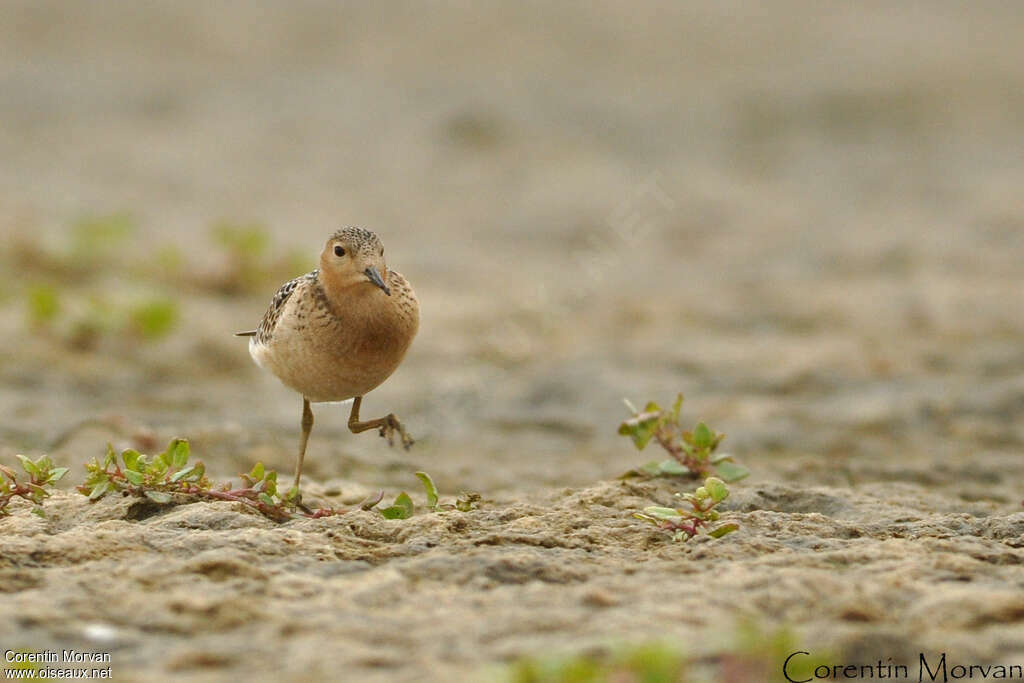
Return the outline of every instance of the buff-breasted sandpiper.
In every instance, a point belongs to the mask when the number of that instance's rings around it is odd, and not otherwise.
[[[386,266],[383,247],[375,232],[351,226],[337,231],[328,239],[321,254],[318,269],[284,284],[276,293],[257,330],[237,334],[250,337],[249,352],[256,363],[303,396],[301,431],[294,486],[298,490],[307,443],[314,422],[310,403],[353,400],[348,426],[354,434],[377,428],[391,443],[397,431],[406,450],[414,443],[394,414],[362,422],[359,416],[362,397],[385,381],[401,363],[419,327],[418,301],[406,278]]]

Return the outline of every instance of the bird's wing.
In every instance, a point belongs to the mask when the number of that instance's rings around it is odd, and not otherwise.
[[[237,336],[255,336],[257,344],[265,344],[270,340],[276,327],[281,314],[289,298],[298,286],[308,281],[316,281],[318,274],[318,269],[285,283],[276,293],[257,330],[250,332],[238,333]]]

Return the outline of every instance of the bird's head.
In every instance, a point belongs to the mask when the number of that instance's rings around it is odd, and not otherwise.
[[[371,231],[356,227],[348,227],[335,232],[327,241],[320,258],[320,269],[327,280],[339,290],[359,285],[372,285],[382,290],[389,297],[391,293],[387,285],[388,271],[384,257],[384,249],[377,235]]]

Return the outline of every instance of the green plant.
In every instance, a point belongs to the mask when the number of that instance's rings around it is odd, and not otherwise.
[[[127,491],[145,496],[158,503],[170,502],[174,493],[189,493],[210,487],[210,482],[205,476],[205,467],[201,461],[188,466],[190,451],[188,442],[183,439],[173,439],[162,453],[152,457],[141,454],[134,449],[126,449],[118,456],[110,444],[102,466],[96,459],[86,465],[88,475],[84,483],[76,488],[92,500],[97,500],[112,491]]]
[[[454,503],[440,503],[437,489],[430,475],[422,471],[417,471],[415,474],[421,481],[425,489],[427,497],[428,508],[434,511],[457,510],[463,512],[467,512],[475,508],[479,502],[481,498],[480,494],[474,493],[463,492],[456,499]]]
[[[178,306],[174,301],[164,298],[153,298],[134,304],[128,311],[129,327],[141,337],[147,339],[155,339],[165,336],[174,328],[178,321]]]
[[[533,658],[523,658],[511,665],[507,678],[510,683],[682,683],[687,680],[688,659],[677,648],[661,643],[646,643],[626,646],[606,655],[579,655],[563,657]]]
[[[463,512],[468,512],[476,507],[481,498],[480,494],[463,492],[454,503],[440,503],[437,488],[429,474],[419,470],[415,474],[424,487],[427,499],[427,508],[433,512],[457,510]],[[415,510],[413,502],[407,493],[401,492],[390,507],[378,509],[382,515],[389,519],[406,519],[412,516]]]
[[[68,293],[51,284],[37,284],[25,291],[28,324],[35,330],[44,330],[52,334],[54,338],[74,348],[82,350],[92,349],[102,338],[120,338],[125,335],[149,341],[156,340],[169,334],[178,323],[180,315],[177,303],[168,297],[158,296],[142,297],[134,296],[126,301],[106,291],[89,293],[83,292]]]
[[[59,294],[56,287],[46,284],[37,284],[28,288],[26,295],[27,313],[30,325],[34,328],[42,327],[52,322],[57,316],[61,308]]]
[[[261,292],[267,285],[290,279],[310,269],[310,260],[307,254],[277,248],[273,249],[270,234],[264,225],[257,223],[238,223],[225,221],[215,224],[210,231],[210,238],[219,250],[224,269],[208,280],[207,285],[223,293],[234,294]]]
[[[163,452],[154,456],[144,455],[133,449],[126,449],[119,454],[109,445],[103,462],[94,459],[86,465],[87,479],[76,489],[94,501],[112,492],[122,492],[146,498],[160,504],[168,504],[183,499],[200,499],[229,501],[243,504],[276,521],[285,521],[299,517],[318,518],[343,514],[357,509],[370,510],[375,508],[387,519],[407,519],[414,514],[414,503],[406,492],[400,493],[389,507],[377,508],[383,497],[383,492],[377,492],[353,507],[337,509],[331,508],[310,509],[303,505],[296,486],[283,492],[278,486],[276,471],[266,469],[262,463],[257,463],[250,472],[240,475],[243,485],[234,488],[229,484],[214,486],[206,476],[202,461],[190,463],[190,446],[186,439],[176,438],[171,441]],[[417,472],[427,491],[428,507],[432,510],[471,510],[481,498],[478,494],[464,494],[453,504],[439,504],[436,489],[431,478],[425,472]],[[61,468],[60,477],[67,469]]]
[[[396,498],[392,505],[378,510],[386,519],[406,519],[410,517],[414,514],[414,505],[408,493],[402,492]]]
[[[124,450],[119,456],[110,445],[102,465],[96,458],[85,466],[89,476],[77,489],[92,500],[97,500],[111,492],[119,491],[145,497],[157,503],[165,504],[173,502],[179,497],[229,501],[243,504],[276,521],[284,521],[297,517],[317,518],[341,514],[357,508],[367,510],[376,506],[382,498],[382,493],[372,496],[353,508],[308,510],[302,504],[295,486],[282,493],[278,488],[276,471],[266,469],[258,462],[249,473],[241,475],[244,486],[233,488],[228,484],[215,487],[205,475],[205,466],[199,461],[190,464],[190,447],[186,440],[178,438],[171,441],[163,452],[154,456],[146,456],[133,449]]]
[[[127,212],[114,214],[89,216],[78,219],[56,243],[48,243],[40,238],[40,231],[30,231],[14,236],[10,248],[4,255],[8,265],[30,279],[42,278],[63,284],[81,283],[98,275],[115,266],[120,273],[126,264],[119,258],[121,249],[136,233],[137,223]]]
[[[427,505],[430,510],[435,511],[439,509],[439,497],[436,486],[429,474],[423,471],[418,471],[414,473],[424,486],[427,498]]]
[[[703,484],[692,494],[677,494],[689,507],[672,508],[656,506],[646,507],[642,513],[634,513],[635,517],[650,522],[671,533],[674,540],[687,540],[698,534],[705,533],[714,538],[719,538],[738,529],[738,525],[734,523],[727,523],[711,528],[706,528],[720,519],[720,514],[715,508],[728,497],[729,492],[724,482],[717,477],[708,477]]]
[[[126,212],[88,216],[80,219],[72,226],[70,238],[70,249],[65,253],[68,259],[87,265],[108,261],[111,255],[133,237],[138,232],[138,223],[132,215]]]
[[[752,619],[741,619],[735,624],[731,648],[717,656],[718,680],[728,683],[743,683],[747,681],[779,680],[779,676],[784,666],[787,679],[798,681],[815,680],[814,670],[819,666],[842,659],[823,645],[812,648],[801,643],[792,629],[785,625],[767,628]],[[803,650],[810,650],[814,653],[786,660],[791,654]]]
[[[28,481],[19,481],[20,476],[12,469],[0,464],[0,517],[8,515],[7,507],[13,498],[19,497],[34,504],[33,512],[43,517],[43,501],[51,494],[47,491],[68,472],[68,468],[54,466],[49,456],[44,455],[34,461],[23,455],[16,455],[28,477]]]
[[[269,234],[265,226],[257,223],[242,224],[224,221],[216,224],[211,228],[211,236],[216,244],[231,253],[236,257],[248,263],[254,263],[263,258],[271,242]]]
[[[749,470],[735,462],[730,454],[715,452],[726,435],[714,431],[703,422],[699,422],[692,431],[682,429],[679,421],[684,395],[679,394],[670,410],[663,410],[656,402],[649,402],[641,413],[629,401],[624,400],[633,415],[620,424],[618,434],[630,437],[637,449],[642,451],[653,438],[672,458],[657,462],[651,462],[629,472],[626,476],[646,475],[651,476],[676,475],[698,479],[713,474],[728,482],[737,481],[749,475]]]
[[[799,642],[791,628],[764,629],[751,620],[739,620],[731,633],[721,633],[714,640],[725,643],[722,651],[697,658],[687,656],[678,646],[656,641],[623,645],[608,653],[584,654],[557,657],[524,657],[509,665],[505,678],[510,683],[681,683],[688,682],[741,683],[782,680],[780,674],[784,665],[790,680],[810,680],[814,677],[815,668],[829,662],[841,661],[842,657],[824,647],[813,647]],[[816,654],[787,659],[793,652],[813,650]]]

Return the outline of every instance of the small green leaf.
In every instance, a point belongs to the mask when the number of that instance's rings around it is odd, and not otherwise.
[[[643,450],[657,431],[660,424],[660,413],[645,412],[621,422],[618,432],[620,435],[629,436],[633,441],[638,450]]]
[[[61,467],[52,469],[46,483],[54,483],[58,481],[64,477],[70,469],[66,467]]]
[[[173,497],[168,493],[160,491],[146,490],[143,494],[156,503],[164,504],[169,503],[173,500]]]
[[[167,448],[170,453],[170,459],[169,466],[175,469],[180,469],[186,465],[190,456],[190,449],[188,441],[184,439],[173,439]]]
[[[15,456],[21,461],[23,469],[34,478],[39,476],[41,473],[39,467],[30,459],[23,455],[19,454]]]
[[[263,492],[258,495],[259,500],[265,504],[269,506],[275,506],[275,503],[273,499],[269,494]]]
[[[642,465],[632,472],[639,474],[646,474],[652,477],[658,476],[661,472],[660,463],[657,461],[651,461]]]
[[[714,436],[709,428],[704,422],[699,422],[693,432],[693,442],[696,447],[701,448],[708,448],[713,444]]]
[[[158,478],[163,476],[169,470],[169,453],[165,452],[156,457],[154,461],[146,465],[146,473],[154,476]],[[144,461],[140,456],[140,463]]]
[[[659,475],[678,476],[684,476],[690,474],[690,470],[684,465],[678,462],[677,460],[671,458],[662,461],[657,464],[657,472]]]
[[[297,485],[293,485],[287,492],[284,497],[284,500],[291,502],[299,499],[300,495],[300,490]]]
[[[414,509],[413,502],[406,492],[402,492],[396,498],[392,505],[386,508],[380,509],[381,514],[388,519],[406,519],[412,516]]]
[[[672,421],[677,422],[680,414],[684,399],[682,393],[679,393],[672,407],[671,413]]]
[[[662,476],[686,476],[691,474],[690,470],[675,459],[670,458],[660,461],[650,461],[632,470],[628,471],[619,477],[621,479],[626,479],[637,476],[659,477]]]
[[[129,469],[123,471],[124,476],[133,484],[138,485],[142,485],[144,480],[144,476],[142,473]]]
[[[140,458],[140,453],[133,449],[127,449],[122,452],[121,457],[125,467],[129,470],[142,471],[138,466]]]
[[[724,460],[729,460],[733,458],[733,455],[727,452],[722,452],[710,455],[709,462],[713,464],[716,464]],[[723,434],[718,436],[724,436]]]
[[[668,520],[681,518],[679,511],[673,508],[662,507],[658,506],[651,506],[644,508],[644,513],[655,518]]]
[[[426,491],[428,508],[432,510],[436,510],[438,506],[438,493],[435,485],[432,479],[428,473],[421,471],[417,471],[415,474],[423,484]]]
[[[104,462],[103,468],[106,469],[108,468],[116,462],[116,454],[112,444],[108,442],[107,446],[107,450]]]
[[[708,532],[708,535],[714,538],[720,538],[730,533],[738,530],[739,528],[738,524],[734,523],[729,523],[720,526]]]
[[[726,460],[720,462],[715,465],[716,472],[725,482],[733,482],[738,481],[748,476],[750,472],[747,468],[731,461]]]
[[[128,313],[133,329],[145,338],[154,339],[163,336],[172,330],[178,321],[179,313],[177,304],[169,299],[158,298],[140,302],[131,308]]]
[[[12,481],[16,480],[16,473],[10,468],[6,466],[0,465],[0,472]]]
[[[42,500],[50,495],[43,487],[33,483],[27,485],[30,490],[30,497],[36,502],[41,504]]]
[[[111,485],[108,479],[94,485],[89,495],[89,500],[93,501],[97,500],[107,493]]]
[[[705,481],[703,488],[715,503],[719,503],[727,498],[729,493],[728,489],[723,481],[716,477],[708,477]],[[701,489],[698,489],[698,498],[699,494]]]
[[[180,470],[170,477],[170,482],[175,483],[190,475],[195,471],[196,467],[195,466],[191,466],[184,469]]]
[[[259,461],[252,469],[249,474],[249,477],[254,481],[259,481],[263,479],[265,471],[264,465]]]
[[[40,506],[36,506],[30,511],[34,514],[42,518],[46,518],[45,510]]]
[[[29,318],[33,325],[42,325],[50,322],[56,317],[60,310],[59,294],[57,288],[51,285],[35,285],[27,291],[27,301]]]

